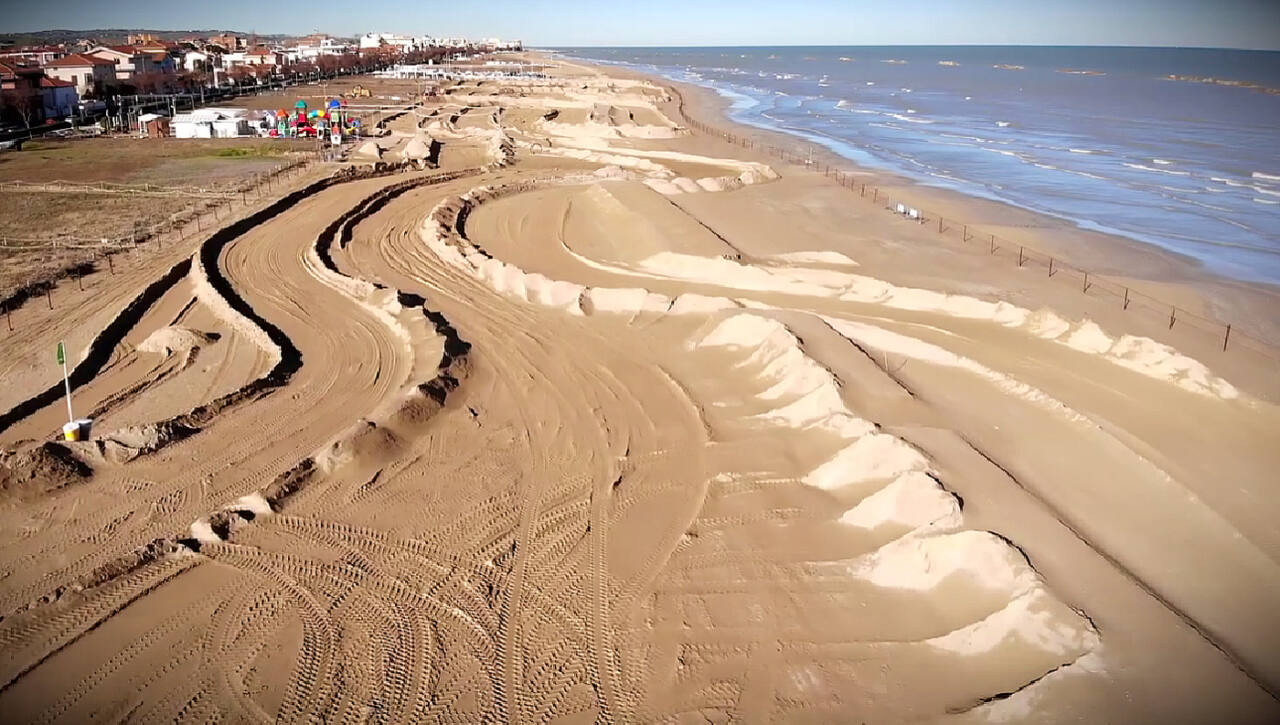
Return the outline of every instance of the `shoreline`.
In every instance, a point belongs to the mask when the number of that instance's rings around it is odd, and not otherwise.
[[[908,198],[911,203],[953,222],[1051,256],[1091,275],[1102,275],[1152,299],[1203,318],[1205,323],[1231,325],[1234,335],[1245,334],[1265,346],[1274,358],[1280,351],[1280,297],[1280,285],[1236,279],[1212,271],[1195,258],[1120,234],[1088,230],[1068,219],[1018,206],[1009,202],[927,184],[895,172],[860,163],[798,133],[769,129],[735,120],[731,115],[732,100],[711,87],[675,80],[656,73],[544,51],[530,51],[563,62],[577,63],[623,77],[643,78],[674,91],[683,101],[681,112],[687,120],[722,128],[755,144],[768,144],[794,156],[810,156],[818,170],[825,166],[873,186],[897,199]]]

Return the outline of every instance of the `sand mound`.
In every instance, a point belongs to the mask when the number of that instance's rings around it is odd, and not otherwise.
[[[137,345],[139,351],[168,355],[178,352],[184,352],[201,347],[217,340],[218,336],[206,333],[181,326],[171,326],[158,329]]]
[[[74,455],[66,445],[54,442],[45,442],[9,451],[0,451],[0,490],[9,495],[21,497],[40,494],[82,481],[92,475],[92,469]]]
[[[96,441],[103,456],[116,463],[124,463],[156,451],[169,444],[191,436],[200,430],[175,421],[126,427],[112,432]]]
[[[384,150],[378,142],[374,141],[367,141],[358,148],[353,154],[354,157],[367,160],[381,160]]]
[[[409,141],[401,152],[402,157],[407,160],[416,161],[420,161],[428,159],[431,154],[430,145],[420,137],[415,137]]]
[[[395,458],[401,447],[398,437],[390,430],[371,421],[365,420],[355,424],[344,433],[340,435],[316,455],[316,465],[322,472],[327,473],[353,465],[368,465],[379,466]]]

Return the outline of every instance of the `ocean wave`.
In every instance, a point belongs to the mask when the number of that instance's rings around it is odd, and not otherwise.
[[[1252,188],[1257,192],[1265,195],[1272,196],[1280,197],[1280,191],[1275,190],[1267,187],[1261,187],[1253,184]]]
[[[935,123],[931,120],[924,119],[909,117],[911,116],[895,113],[889,113],[888,116],[904,122],[923,124],[930,124]],[[914,113],[914,111],[908,110],[908,113]]]
[[[1225,189],[1221,189],[1212,187],[1205,186],[1207,187],[1203,187],[1205,191],[1216,193],[1229,193],[1229,190]]]
[[[996,64],[991,67],[996,69],[1007,70],[1024,70],[1025,66],[1020,65],[1002,64]]]
[[[1068,148],[1067,150],[1072,153],[1081,154],[1085,154],[1090,155],[1098,153],[1097,151],[1086,149]]]
[[[850,57],[846,57],[843,56],[837,59],[840,61],[843,62],[852,62],[854,59]]]
[[[1166,160],[1155,158],[1157,159],[1152,159],[1152,162],[1158,165],[1172,165],[1174,162]]]
[[[990,143],[991,140],[979,137],[959,134],[953,134],[942,132],[939,135],[944,137],[975,141],[979,143]]]
[[[1165,76],[1166,80],[1201,83],[1215,85],[1243,88],[1272,95],[1280,95],[1280,88],[1270,87],[1255,82],[1224,79],[1210,77],[1179,75],[1171,75]]]
[[[1011,123],[1007,121],[997,121],[996,124],[997,126],[1002,128],[1004,127],[1008,127]]]
[[[1191,172],[1161,169],[1139,164],[1124,162],[1124,166],[1139,170],[1143,170],[1180,176],[1189,176]]]
[[[886,59],[879,61],[887,64],[907,64],[908,61],[901,59]]]
[[[841,100],[836,103],[836,108],[849,108],[851,105],[848,100]]]
[[[991,148],[987,147],[983,147],[983,150],[994,153],[1006,156],[1017,158],[1021,160],[1024,158],[1020,153],[1013,151]]]
[[[1260,204],[1269,205],[1280,205],[1280,200],[1268,200],[1256,198],[1253,198],[1252,201]]]
[[[1252,178],[1259,179],[1276,181],[1280,181],[1280,176],[1256,171],[1253,171],[1251,175]]]
[[[1217,177],[1210,177],[1210,180],[1225,184],[1232,187],[1247,187],[1250,185],[1243,183],[1234,181],[1229,179]]]
[[[961,65],[957,61],[947,60],[941,60],[943,61],[938,61],[938,65],[942,66],[955,67]]]

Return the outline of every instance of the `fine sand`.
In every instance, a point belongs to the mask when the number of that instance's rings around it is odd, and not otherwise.
[[[1233,348],[1189,325],[1175,326],[935,236],[817,173],[688,129],[676,90],[632,75],[561,62],[548,80],[467,83],[389,120],[386,135],[356,147],[347,163],[296,180],[221,232],[194,236],[107,280],[91,280],[80,315],[54,314],[31,305],[0,351],[0,711],[13,721],[754,722],[1273,722],[1280,718],[1280,504],[1275,497],[1280,386],[1272,352]],[[51,444],[66,414],[46,341],[71,342],[78,414],[95,417],[91,442]],[[1205,289],[1163,281],[1168,293],[1205,301]]]

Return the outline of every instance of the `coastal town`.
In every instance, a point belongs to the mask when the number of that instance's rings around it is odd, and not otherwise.
[[[253,35],[225,34],[167,40],[146,32],[126,35],[120,42],[92,37],[57,45],[0,46],[0,139],[32,126],[91,122],[101,117],[111,119],[122,97],[145,95],[215,96],[220,93],[384,68],[397,63],[439,63],[476,54],[521,50],[521,41],[505,41],[494,38],[475,40],[370,32],[355,38],[337,38],[322,34],[264,42]]]

